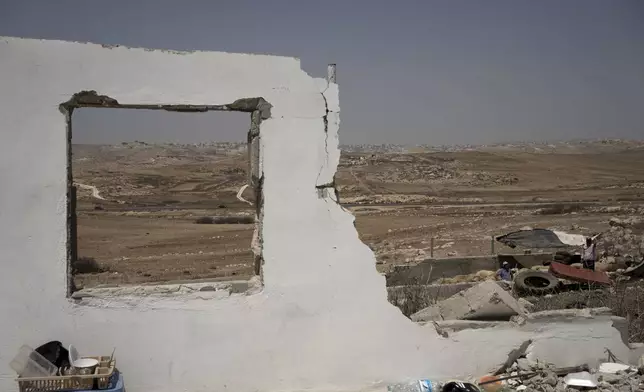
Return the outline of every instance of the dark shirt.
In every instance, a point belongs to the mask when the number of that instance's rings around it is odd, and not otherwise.
[[[511,275],[509,270],[502,268],[496,272],[496,276],[500,278],[501,280],[510,281],[511,279]]]

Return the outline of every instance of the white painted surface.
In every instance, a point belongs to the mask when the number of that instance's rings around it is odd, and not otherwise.
[[[503,361],[507,352],[525,339],[525,333],[459,332],[455,340],[439,338],[433,329],[415,325],[387,302],[384,278],[376,272],[374,254],[358,238],[351,215],[335,203],[332,190],[318,191],[314,186],[331,182],[339,159],[337,135],[339,120],[338,89],[302,72],[297,59],[224,53],[177,53],[54,41],[0,38],[0,127],[4,139],[0,147],[0,179],[5,186],[0,194],[0,259],[4,270],[0,280],[0,391],[16,391],[15,377],[7,364],[23,342],[34,347],[53,338],[76,346],[84,353],[109,354],[116,345],[118,366],[125,372],[128,392],[322,390],[361,389],[374,383],[422,377],[440,378],[479,373]],[[154,104],[227,104],[239,98],[262,96],[273,105],[272,118],[262,123],[260,131],[265,203],[263,226],[265,289],[255,295],[234,295],[223,298],[217,295],[120,296],[86,300],[78,305],[65,298],[66,187],[65,120],[57,106],[80,90],[95,90],[125,103]],[[601,339],[594,342],[618,351],[613,337],[617,332],[599,323],[589,326]],[[546,327],[535,334],[553,340],[559,331]],[[575,345],[588,346],[589,340],[574,341]],[[323,119],[328,108],[328,125],[326,133]],[[571,349],[557,341],[557,349]]]

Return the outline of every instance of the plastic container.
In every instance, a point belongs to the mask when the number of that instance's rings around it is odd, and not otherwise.
[[[72,367],[63,372],[62,376],[30,377],[19,377],[17,380],[20,392],[42,392],[65,391],[79,391],[97,389],[110,391],[114,375],[116,373],[115,364],[115,359],[110,356],[98,356],[96,357],[86,357],[95,359],[99,363],[99,367],[95,368],[93,374],[80,374],[76,373],[77,369]]]
[[[387,387],[388,392],[440,392],[442,387],[440,383],[426,379],[409,382],[391,385]]]
[[[109,383],[103,388],[99,389],[102,392],[125,392],[124,379],[122,374],[117,370],[115,370],[110,379]],[[79,390],[75,392],[88,392],[92,391],[96,392],[98,389],[86,389],[84,390]]]
[[[125,388],[123,375],[119,372],[117,370],[113,376],[113,378],[114,382],[111,382],[107,389],[103,389],[102,392],[125,392]]]
[[[58,370],[56,366],[30,347],[26,345],[22,345],[18,353],[10,363],[10,367],[21,377],[49,377],[53,375],[56,375]]]

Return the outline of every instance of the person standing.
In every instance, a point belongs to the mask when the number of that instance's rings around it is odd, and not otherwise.
[[[595,270],[596,252],[596,245],[593,239],[589,237],[590,238],[586,238],[586,243],[583,249],[582,256],[582,266],[586,269]]]

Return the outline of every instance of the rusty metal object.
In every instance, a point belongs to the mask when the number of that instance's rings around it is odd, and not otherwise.
[[[581,283],[590,283],[594,284],[607,285],[611,283],[609,276],[604,272],[588,270],[589,269],[580,269],[556,262],[552,262],[549,268],[549,272],[559,278]]]

